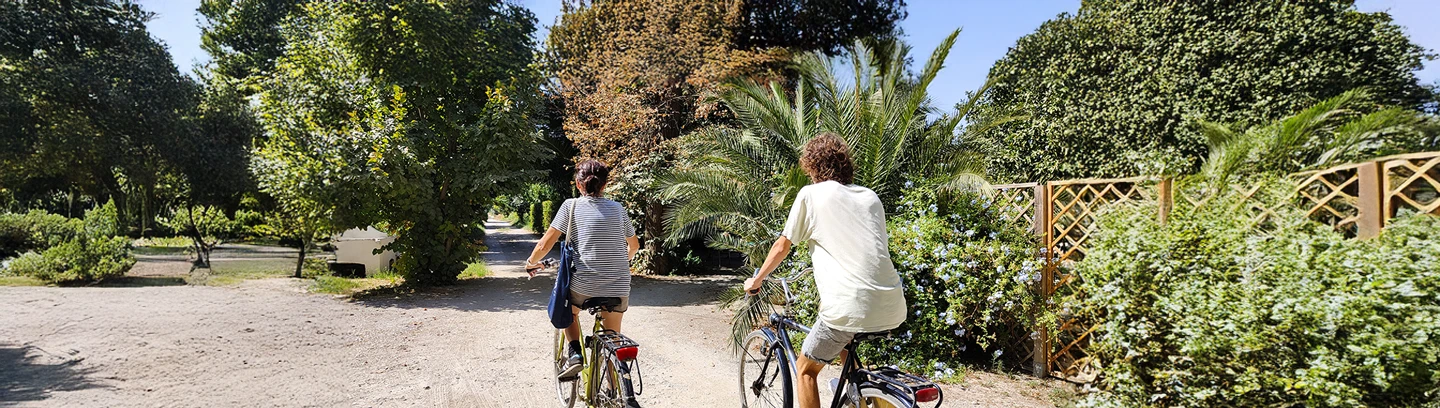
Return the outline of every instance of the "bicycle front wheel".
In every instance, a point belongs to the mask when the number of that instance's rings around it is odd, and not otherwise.
[[[559,398],[561,407],[568,408],[573,408],[578,398],[580,380],[562,381],[559,380],[559,376],[562,372],[568,357],[566,348],[568,343],[564,335],[563,329],[555,331],[555,345],[553,355],[554,374],[557,394]]]
[[[793,381],[788,360],[779,346],[771,343],[762,331],[757,330],[746,336],[741,350],[739,370],[739,388],[743,408],[791,408],[793,404]]]

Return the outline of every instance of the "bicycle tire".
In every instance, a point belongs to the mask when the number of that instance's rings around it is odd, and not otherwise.
[[[757,330],[747,335],[740,353],[739,376],[739,391],[741,395],[742,408],[792,408],[794,404],[793,398],[793,379],[788,360],[783,358],[783,352],[778,344],[772,344],[762,331]],[[758,383],[765,383],[762,376],[771,375],[768,370],[775,370],[769,384],[759,389],[753,387]],[[770,394],[765,391],[779,391],[778,402],[766,397],[763,405],[760,396]],[[780,389],[774,389],[773,384],[778,379],[781,383]],[[746,374],[752,371],[757,373],[753,378]]]
[[[634,393],[632,378],[628,373],[628,367],[615,356],[611,351],[602,348],[598,362],[602,364],[599,371],[601,378],[597,379],[597,394],[594,399],[596,408],[640,408]]]
[[[573,408],[579,399],[580,379],[563,382],[559,380],[559,376],[568,357],[565,350],[568,342],[565,337],[563,330],[555,330],[555,346],[553,352],[554,380],[556,384],[557,395],[560,401],[560,406],[566,408]]]
[[[913,405],[900,398],[894,396],[884,390],[876,388],[861,388],[861,403],[856,406],[863,408],[911,408]]]

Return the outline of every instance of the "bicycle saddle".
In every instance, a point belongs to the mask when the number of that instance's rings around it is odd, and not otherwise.
[[[620,298],[616,297],[593,297],[586,300],[583,304],[579,305],[580,309],[587,310],[598,308],[605,311],[611,311],[622,303]]]
[[[856,334],[853,340],[856,343],[890,337],[891,331],[887,330],[887,331],[864,333]]]

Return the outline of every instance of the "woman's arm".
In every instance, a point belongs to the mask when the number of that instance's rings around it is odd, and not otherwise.
[[[788,238],[782,235],[776,241],[773,245],[765,261],[755,276],[746,280],[745,285],[745,290],[752,293],[758,291],[769,274],[773,272],[788,255],[791,249],[792,243]]]
[[[626,238],[627,245],[628,249],[628,255],[627,259],[632,260],[640,248],[640,244],[637,236],[632,235]]]
[[[532,277],[534,276],[534,270],[540,267],[540,260],[550,251],[552,247],[558,240],[562,232],[556,228],[550,227],[537,243],[532,253],[526,261],[525,267]]]

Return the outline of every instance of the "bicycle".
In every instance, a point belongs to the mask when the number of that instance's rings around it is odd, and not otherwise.
[[[752,331],[744,340],[739,370],[742,407],[775,407],[790,408],[794,407],[795,353],[790,338],[791,330],[809,333],[812,329],[795,321],[788,311],[796,299],[788,287],[792,278],[771,278],[779,282],[783,292],[783,300],[771,303],[784,307],[786,313],[772,312],[768,319],[769,325]],[[858,344],[871,340],[887,337],[888,332],[858,334],[845,348],[846,352],[838,382],[833,385],[835,392],[830,407],[889,408],[915,408],[921,403],[935,402],[934,408],[943,404],[943,392],[936,384],[922,377],[902,372],[893,366],[872,369],[864,366],[856,352]],[[808,268],[800,274],[810,272]]]
[[[643,379],[639,374],[638,353],[639,344],[620,333],[602,327],[603,318],[600,312],[613,312],[621,303],[621,299],[616,297],[595,297],[578,306],[595,317],[591,332],[582,341],[582,353],[584,368],[577,378],[562,381],[559,377],[569,356],[564,329],[556,329],[554,340],[553,359],[557,394],[563,407],[571,408],[583,400],[586,407],[617,408],[640,408],[636,399],[643,391]],[[543,262],[543,268],[553,266],[554,262],[548,259]],[[632,371],[635,375],[637,381],[632,381]]]

